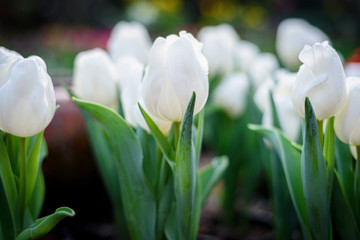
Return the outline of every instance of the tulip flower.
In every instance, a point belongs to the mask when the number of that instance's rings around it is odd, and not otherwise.
[[[227,76],[217,87],[214,91],[212,97],[212,102],[216,105],[222,108],[227,112],[230,117],[236,118],[243,114],[246,108],[247,100],[247,95],[249,87],[249,83],[246,74],[242,73],[234,73]]]
[[[274,102],[281,128],[284,133],[290,140],[294,141],[298,141],[298,136],[300,132],[301,123],[301,119],[295,110],[291,98],[292,88],[295,81],[296,75],[295,73],[292,73],[284,69],[278,69],[274,74],[275,79],[268,79],[265,83],[261,85],[255,93],[255,102],[263,112],[262,125],[269,126],[273,125],[273,118],[270,101],[269,91],[272,91],[273,98]],[[273,81],[276,80],[277,84]]]
[[[241,71],[246,72],[247,72],[252,62],[256,57],[260,51],[258,46],[251,42],[242,40],[244,41],[239,41],[239,43],[235,46],[234,53],[235,67]]]
[[[85,51],[78,54],[75,59],[74,68],[73,85],[75,94],[82,99],[95,102],[109,107],[115,109],[117,108],[118,101],[117,78],[117,73],[115,67],[107,53],[101,49],[97,48],[91,50]]]
[[[298,55],[301,50],[305,44],[312,45],[317,42],[322,42],[326,40],[329,40],[328,36],[319,29],[313,26],[303,19],[290,18],[282,21],[279,25],[277,30],[276,41],[276,50],[279,57],[282,63],[287,67],[291,69],[296,69],[300,64],[298,59]]]
[[[44,130],[53,118],[55,112],[56,104],[54,90],[52,82],[47,70],[45,62],[39,56],[33,56],[24,58],[16,52],[10,51],[2,47],[0,50],[0,129],[13,135],[21,137],[27,137],[35,135]]]
[[[135,57],[139,61],[143,63],[148,63],[148,57],[151,46],[151,39],[147,30],[143,25],[137,22],[125,22],[121,21],[114,27],[110,35],[107,46],[109,52],[114,62],[118,61],[122,56],[129,55]]]
[[[303,64],[300,68],[296,78],[292,93],[292,100],[296,110],[300,116],[304,117],[304,104],[306,96],[308,96],[312,104],[316,116],[319,121],[334,116],[339,110],[346,95],[346,90],[345,75],[341,60],[335,50],[326,42],[322,43],[317,43],[312,46],[306,45],[300,53],[299,58]]]
[[[161,37],[157,38],[154,43],[150,52],[149,64],[149,68],[144,77],[142,89],[142,96],[146,107],[151,115],[157,118],[175,122],[180,122],[183,118],[188,104],[194,91],[196,95],[194,114],[197,114],[204,106],[207,100],[209,87],[208,78],[208,66],[206,58],[202,55],[201,50],[202,46],[191,34],[181,31],[178,36],[174,35],[170,35],[165,39]]]
[[[335,118],[334,125],[335,132],[339,139],[344,142],[351,145],[360,145],[360,110],[359,106],[360,98],[360,77],[350,77],[346,79],[347,85],[347,97],[339,112],[337,114]]]
[[[148,132],[151,132],[139,108],[138,103],[144,107],[145,105],[141,97],[141,92],[142,82],[144,70],[144,65],[142,64],[133,57],[129,56],[125,56],[116,64],[119,75],[119,79],[121,86],[121,101],[124,113],[125,119],[132,126],[136,128],[139,125]],[[172,124],[172,122],[151,116],[152,120],[156,123],[159,128],[164,135],[168,135]],[[145,111],[148,112],[146,108],[145,107]]]
[[[249,72],[248,70],[249,75],[254,87],[257,88],[264,81],[269,77],[271,77],[271,75],[275,70],[279,68],[279,66],[278,62],[276,58],[273,54],[269,53],[261,53],[256,56],[249,67]]]
[[[203,43],[204,45],[203,53],[209,62],[210,72],[211,75],[224,75],[232,71],[234,66],[234,56],[233,52],[236,45],[240,39],[239,35],[236,32],[233,27],[227,24],[222,24],[217,26],[210,26],[204,27],[199,31],[198,36],[199,41]]]

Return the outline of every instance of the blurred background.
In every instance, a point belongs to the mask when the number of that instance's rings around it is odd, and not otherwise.
[[[153,38],[171,33],[176,33],[183,28],[195,34],[202,25],[213,25],[225,22],[232,24],[243,39],[252,41],[261,47],[260,51],[275,52],[275,37],[276,29],[280,21],[288,17],[301,17],[323,30],[332,39],[334,47],[347,59],[360,42],[360,1],[356,0],[199,0],[81,0],[74,1],[69,0],[0,0],[0,44],[8,48],[18,51],[25,56],[35,54],[40,55],[47,63],[50,74],[70,75],[76,53],[80,51],[95,47],[105,48],[112,27],[120,20],[132,20],[141,22],[147,26]]]
[[[241,38],[257,44],[262,52],[275,52],[275,37],[278,24],[284,19],[291,17],[303,18],[326,33],[330,38],[335,49],[340,52],[345,60],[351,57],[356,48],[360,46],[360,0],[147,0],[0,0],[0,45],[18,52],[24,56],[38,55],[44,59],[48,66],[48,70],[56,85],[65,80],[68,84],[71,80],[74,59],[78,52],[97,47],[105,48],[112,29],[116,23],[123,20],[141,22],[148,28],[153,40],[157,37],[179,32],[184,29],[196,35],[200,28],[207,25],[216,25],[222,23],[229,23],[236,29]],[[57,206],[70,206],[78,213],[76,217],[61,224],[45,239],[116,239],[116,231],[112,226],[111,205],[97,172],[86,134],[86,129],[81,115],[74,104],[70,101],[63,89],[56,89],[58,103],[61,107],[45,133],[49,150],[49,157],[43,164],[47,190],[43,214],[52,213]]]

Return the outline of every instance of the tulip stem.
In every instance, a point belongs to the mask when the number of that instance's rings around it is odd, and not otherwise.
[[[20,199],[20,206],[21,222],[21,226],[23,226],[24,217],[25,211],[25,204],[26,184],[26,164],[25,141],[26,139],[21,137],[20,140],[20,191],[19,195]]]
[[[324,146],[323,140],[323,136],[324,138],[323,133],[323,120],[317,120],[318,130],[320,143],[321,145],[321,149],[323,149],[323,144]]]

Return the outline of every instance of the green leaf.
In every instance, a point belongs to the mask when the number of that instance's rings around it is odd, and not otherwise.
[[[195,190],[196,182],[196,162],[197,164],[195,153],[194,144],[192,140],[192,131],[193,115],[196,96],[194,92],[189,103],[183,120],[181,126],[180,134],[176,151],[176,155],[174,173],[175,197],[176,197],[177,213],[180,234],[179,239],[190,239],[190,234],[192,222],[192,215],[194,207]]]
[[[268,139],[272,144],[275,150],[278,154],[280,158],[284,171],[291,198],[295,208],[302,230],[305,239],[311,239],[310,228],[308,216],[306,208],[305,199],[303,191],[303,187],[301,173],[301,153],[294,143],[287,139],[278,129],[271,127],[265,127],[258,125],[249,124],[248,127],[252,130],[262,135]]]
[[[144,157],[143,170],[146,177],[150,183],[154,193],[157,179],[157,157],[156,148],[157,150],[156,142],[152,136],[139,126],[138,126],[136,130],[136,133],[141,145],[143,152]]]
[[[310,100],[306,97],[305,104],[305,123],[303,147],[301,158],[302,178],[304,193],[309,220],[312,230],[315,239],[329,239],[330,228],[329,230],[330,223],[329,208],[330,199],[329,198],[327,174],[327,169],[320,142],[318,127],[315,114],[311,105]]]
[[[31,213],[35,220],[36,219],[39,217],[43,204],[45,196],[45,182],[43,172],[40,170],[36,181],[32,196],[32,199],[31,199],[29,208]]]
[[[139,103],[138,105],[142,114],[150,129],[152,134],[163,153],[166,158],[171,166],[173,167],[173,162],[175,158],[174,156],[175,156],[174,152],[169,143],[167,139],[163,134],[158,127],[151,118],[145,111],[141,106]]]
[[[20,218],[19,205],[18,194],[14,176],[12,170],[10,160],[7,153],[7,150],[2,137],[0,137],[0,162],[1,160],[0,169],[0,178],[2,182],[2,184],[4,188],[6,198],[9,205],[9,207],[11,214],[11,219],[7,219],[7,221],[12,221],[15,226],[16,229],[20,226],[14,224],[16,223],[20,223],[16,220]]]
[[[121,194],[121,189],[116,165],[116,161],[113,156],[110,141],[108,136],[100,123],[90,115],[90,113],[80,108],[85,120],[90,141],[95,158],[98,170],[104,184],[113,206],[113,211],[116,223],[123,236],[129,238],[129,234],[128,229],[125,218],[122,199]]]
[[[191,240],[195,240],[197,236],[200,218],[202,208],[205,202],[211,191],[215,185],[222,177],[229,163],[228,157],[224,156],[220,156],[222,157],[217,157],[213,159],[211,163],[205,167],[197,171],[196,193],[195,200],[195,205],[193,215],[193,219],[191,233]]]
[[[172,206],[174,202],[174,183],[172,175],[170,175],[168,179],[167,183],[159,197],[157,212],[156,234],[157,238],[155,239],[163,239],[163,237],[166,232],[166,227],[169,217],[171,216]],[[176,231],[172,230],[170,230],[172,234],[176,236]],[[174,220],[176,219],[176,215],[174,215]],[[174,225],[175,229],[177,226]]]
[[[10,239],[14,239],[15,235],[15,228],[14,221],[13,217],[11,213],[10,205],[6,197],[6,194],[4,186],[0,177],[0,228],[0,239],[5,239],[3,240]]]
[[[352,156],[350,150],[349,145],[342,142],[335,136],[335,147],[336,165],[336,169],[340,179],[339,182],[341,182],[343,187],[344,196],[351,207],[356,219],[359,224],[360,222],[359,204],[356,199],[355,194],[355,182],[356,180]]]
[[[111,154],[112,160],[116,162],[116,167],[121,190],[125,214],[130,234],[133,239],[155,239],[156,206],[154,198],[143,172],[143,158],[141,146],[133,130],[120,115],[108,108],[97,104],[73,98],[74,102],[80,107],[91,115],[99,124],[103,129],[108,139],[108,144]]]
[[[355,214],[352,210],[352,208],[347,200],[345,190],[339,174],[336,171],[336,177],[334,183],[332,198],[332,209],[333,219],[334,223],[333,226],[335,230],[341,238],[341,239],[352,240],[360,239],[360,234],[359,227],[357,223],[355,218]]]
[[[40,170],[41,168],[41,162],[42,160],[40,155],[43,137],[43,131],[35,136],[29,139],[30,143],[29,150],[26,157],[27,158],[26,175],[26,183],[25,204],[25,209],[28,206],[32,197],[33,192],[38,175],[39,168]]]
[[[71,209],[66,207],[62,207],[57,209],[54,214],[39,219],[30,227],[21,232],[16,238],[16,240],[24,240],[40,238],[49,232],[55,227],[58,222],[67,217],[71,217],[75,216],[75,212]]]

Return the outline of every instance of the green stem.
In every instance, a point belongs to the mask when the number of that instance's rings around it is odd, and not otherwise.
[[[20,138],[20,191],[19,195],[20,199],[20,206],[21,222],[21,226],[23,226],[24,217],[25,209],[25,204],[26,184],[26,161],[25,138]]]
[[[323,136],[324,138],[323,133],[323,120],[317,120],[318,130],[319,134],[319,138],[321,145],[321,149],[323,149],[323,144],[324,146],[323,140]]]
[[[173,123],[174,129],[175,145],[175,149],[177,149],[178,142],[180,133],[180,124],[182,123],[178,122],[175,122]]]

